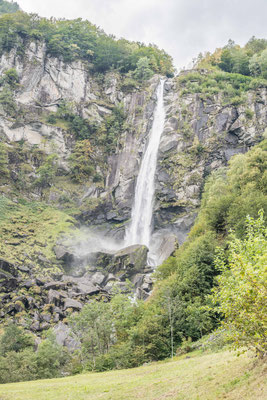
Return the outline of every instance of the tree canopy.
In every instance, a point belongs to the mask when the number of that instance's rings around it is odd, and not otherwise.
[[[257,219],[248,217],[245,237],[242,241],[233,233],[230,238],[228,259],[226,259],[224,254],[221,250],[217,255],[216,262],[217,267],[222,272],[218,278],[219,286],[214,289],[213,302],[219,304],[218,309],[224,316],[224,325],[227,329],[228,335],[233,342],[235,347],[248,347],[253,349],[262,356],[266,353],[267,349],[267,270],[267,230],[264,223],[263,214],[261,210]]]
[[[46,51],[50,56],[63,58],[65,62],[70,62],[79,59],[87,61],[93,70],[99,72],[104,72],[113,68],[117,69],[123,72],[133,71],[137,68],[139,60],[145,58],[148,60],[148,68],[154,73],[158,73],[170,76],[173,74],[174,70],[172,63],[172,59],[164,50],[160,50],[156,45],[151,44],[148,46],[139,42],[133,42],[123,39],[116,39],[113,35],[108,35],[101,29],[87,20],[77,19],[73,20],[59,19],[48,19],[39,17],[37,14],[28,14],[21,11],[14,12],[16,13],[3,15],[0,19],[0,53],[16,48],[19,54],[23,55],[25,51],[27,44],[32,41],[44,41],[46,44]]]
[[[2,14],[9,13],[13,13],[19,10],[19,6],[17,2],[12,2],[12,3],[8,1],[2,0],[0,0],[0,15]]]
[[[222,48],[216,49],[214,53],[210,53],[200,54],[197,60],[196,65],[197,68],[217,68],[226,72],[242,74],[241,75],[267,78],[267,39],[259,39],[253,36],[243,48],[230,39],[227,45]]]

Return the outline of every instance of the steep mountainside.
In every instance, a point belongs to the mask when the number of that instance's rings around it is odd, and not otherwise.
[[[139,295],[144,298],[151,289],[150,269],[146,264],[147,248],[140,246],[109,254],[99,248],[98,235],[110,242],[110,238],[121,242],[131,215],[136,179],[152,123],[156,100],[156,89],[161,75],[156,75],[142,83],[114,70],[99,74],[91,71],[87,62],[79,60],[67,62],[61,57],[48,56],[45,42],[35,41],[28,45],[23,55],[15,48],[2,54],[0,62],[1,83],[0,104],[0,142],[1,191],[0,206],[1,292],[2,302],[1,317],[15,316],[25,323],[29,314],[31,329],[40,331],[64,319],[71,310],[78,310],[93,296],[107,297],[114,282],[120,282],[123,289],[128,278],[140,290]],[[214,170],[227,164],[232,155],[245,152],[262,139],[267,123],[267,84],[253,84],[253,79],[232,81],[228,74],[198,70],[197,72],[183,71],[179,76],[166,79],[164,97],[166,112],[165,128],[161,139],[156,177],[156,197],[153,222],[154,226],[153,243],[160,264],[184,241],[197,213],[205,178]],[[236,84],[242,92],[242,97],[235,96]],[[88,258],[89,248],[94,258]]]

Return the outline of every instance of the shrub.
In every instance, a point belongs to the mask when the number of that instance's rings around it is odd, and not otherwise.
[[[57,120],[56,116],[54,115],[56,114],[49,114],[49,116],[47,118],[47,122],[50,124],[56,124]]]
[[[67,364],[70,359],[66,349],[56,343],[55,337],[52,333],[48,331],[46,339],[40,343],[40,344],[36,352],[34,349],[34,341],[32,336],[24,332],[23,329],[12,323],[7,327],[5,329],[0,341],[0,383],[4,383],[56,377],[61,376],[63,371],[67,368]]]
[[[17,2],[12,2],[11,4],[9,1],[1,0],[0,1],[0,15],[6,13],[13,13],[19,10],[19,6]]]
[[[247,110],[246,108],[245,113],[246,118],[251,120],[253,118],[254,114],[254,112],[252,110],[248,109]]]
[[[42,189],[48,187],[52,186],[57,171],[58,165],[57,163],[58,157],[56,154],[50,154],[46,159],[44,163],[38,168],[36,172],[37,172],[38,178],[37,177],[33,185]]]
[[[11,69],[4,71],[4,82],[11,86],[9,87],[15,88],[19,81],[19,79],[18,74],[15,68],[11,68]]]
[[[17,106],[14,99],[14,94],[12,90],[7,86],[8,87],[4,87],[0,93],[0,103],[2,106],[5,112],[12,117],[17,117],[18,115],[18,111]]]
[[[138,80],[142,81],[150,79],[153,75],[153,71],[150,67],[149,60],[147,57],[143,57],[138,60],[136,70],[134,71],[134,75]]]
[[[61,346],[57,344],[55,337],[50,331],[47,338],[40,344],[36,353],[36,360],[37,378],[42,379],[47,378],[47,379],[60,376],[62,371],[62,369],[67,362],[69,358],[66,350]]]
[[[7,181],[10,175],[9,168],[8,155],[5,144],[0,142],[0,182],[3,181]]]
[[[75,145],[73,152],[69,158],[71,171],[71,178],[77,182],[81,182],[90,177],[94,172],[94,166],[92,165],[93,159],[92,160],[93,152],[90,142],[87,138],[86,140],[78,141]]]
[[[0,356],[0,383],[5,383],[22,381],[26,381],[36,379],[37,375],[36,372],[36,358],[33,349],[25,349],[19,352],[11,351],[7,353],[5,357]]]
[[[0,354],[5,355],[9,352],[18,352],[27,348],[33,347],[34,343],[33,338],[31,335],[25,333],[23,330],[13,323],[11,323],[5,328],[4,333],[1,337],[0,342]]]
[[[126,93],[131,92],[135,89],[136,89],[137,85],[137,81],[129,77],[126,77],[122,83],[121,86],[121,90]]]
[[[216,260],[216,266],[220,269],[222,273],[218,278],[219,287],[214,289],[213,302],[218,304],[218,311],[224,315],[225,319],[223,323],[226,327],[230,338],[233,342],[235,347],[238,348],[245,346],[255,350],[257,354],[263,356],[267,350],[267,338],[266,334],[267,314],[267,293],[266,276],[267,254],[267,230],[265,226],[262,212],[259,212],[259,219],[247,218],[247,229],[245,239],[239,239],[232,233],[229,243],[229,254],[227,260],[222,250],[219,251]]]

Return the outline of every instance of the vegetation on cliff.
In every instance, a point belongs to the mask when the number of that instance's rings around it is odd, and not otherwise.
[[[184,86],[182,94],[195,93],[199,93],[203,100],[215,95],[220,95],[225,105],[231,104],[236,106],[245,103],[248,91],[263,87],[267,87],[267,39],[258,39],[253,36],[243,48],[236,44],[231,39],[225,47],[216,49],[214,53],[208,52],[204,54],[200,53],[198,57],[195,61],[194,69],[190,73],[180,76],[178,80],[180,84]]]
[[[116,39],[114,36],[105,34],[105,32],[88,21],[83,21],[82,19],[70,20],[63,20],[49,19],[42,18],[35,14],[27,14],[18,10],[18,12],[1,16],[0,21],[0,54],[15,48],[22,57],[28,42],[33,41],[45,42],[47,55],[54,57],[61,57],[67,62],[71,62],[77,60],[83,60],[88,63],[88,67],[96,72],[104,72],[111,69],[118,69],[123,73],[127,73],[133,71],[137,78],[146,79],[155,73],[172,76],[174,71],[171,57],[163,50],[158,49],[157,45],[151,45],[147,46],[142,43],[132,42],[122,39]]]
[[[39,202],[30,202],[20,199],[16,202],[13,202],[4,196],[0,196],[0,237],[5,239],[0,241],[0,247],[1,257],[11,262],[31,268],[37,273],[48,275],[60,271],[60,267],[54,253],[53,248],[58,238],[72,226],[74,221],[70,216],[54,208],[48,206]],[[42,263],[43,268],[39,268]]]
[[[174,310],[174,331],[176,335],[175,339],[176,343],[181,343],[182,338],[191,338],[196,339],[217,326],[221,318],[217,313],[219,309],[212,307],[210,295],[216,282],[216,278],[221,272],[220,263],[216,262],[216,247],[218,246],[224,250],[227,258],[227,239],[230,231],[234,230],[240,239],[246,241],[246,216],[249,215],[253,218],[257,219],[259,210],[264,210],[265,220],[267,215],[266,200],[266,140],[245,154],[233,157],[230,161],[229,169],[216,170],[208,179],[202,197],[201,207],[196,221],[190,233],[187,241],[177,251],[175,255],[164,262],[157,270],[157,275],[159,282],[150,301],[161,305],[164,292],[169,294]],[[259,266],[258,274],[259,284],[264,277],[264,270]],[[264,244],[261,240],[261,252],[265,252]],[[165,312],[167,320],[167,308]]]
[[[221,96],[222,103],[226,106],[229,105],[237,106],[246,102],[247,96],[249,91],[264,87],[267,87],[267,80],[262,78],[257,78],[249,76],[245,76],[238,73],[230,73],[217,70],[205,71],[198,70],[196,69],[189,73],[178,77],[178,82],[183,88],[181,93],[184,95],[192,93],[196,93],[200,94],[201,98],[205,100],[214,96]]]
[[[258,210],[264,210],[265,220],[267,214],[266,203],[266,140],[247,153],[232,158],[229,168],[217,171],[210,176],[205,187],[199,215],[190,233],[189,238],[181,248],[158,268],[156,273],[157,281],[152,295],[145,305],[138,319],[133,324],[129,324],[127,336],[117,341],[115,354],[112,350],[106,352],[105,362],[98,364],[97,370],[101,364],[103,369],[115,366],[113,356],[118,357],[119,349],[124,352],[121,356],[121,365],[129,366],[130,360],[134,363],[164,358],[170,355],[185,341],[197,340],[220,325],[225,315],[225,322],[232,326],[230,337],[238,347],[245,345],[259,352],[265,352],[266,340],[263,326],[266,322],[258,307],[264,308],[265,285],[266,231],[258,228],[264,225],[263,215],[258,219]],[[234,290],[229,279],[229,291],[216,291],[220,306],[218,307],[212,296],[213,288],[224,283],[229,275],[227,266],[222,276],[222,266],[228,264],[234,266],[232,274],[238,278],[236,290],[236,303],[234,299]],[[237,309],[246,305],[246,310],[236,323],[235,330],[233,328]],[[226,254],[226,264],[219,262],[216,247]],[[232,261],[238,258],[242,264],[246,275],[242,281],[242,270]],[[247,288],[242,295],[237,291],[242,285]],[[255,260],[251,268],[247,261],[251,256]],[[250,223],[247,227],[246,215],[251,215]],[[235,231],[237,238],[228,235],[231,230]],[[254,283],[250,289],[249,282],[253,274]],[[123,364],[123,360],[127,360],[127,365]],[[260,288],[258,295],[256,288]],[[242,339],[244,333],[246,340]],[[245,296],[248,291],[250,296]]]
[[[248,347],[263,356],[266,351],[265,313],[266,303],[266,230],[263,216],[267,216],[266,203],[266,140],[245,154],[233,157],[228,169],[223,169],[211,174],[205,186],[200,212],[187,241],[176,251],[175,255],[163,263],[158,269],[156,275],[157,281],[152,295],[146,303],[132,304],[128,298],[120,293],[114,296],[111,302],[92,301],[79,313],[74,314],[69,320],[74,336],[81,344],[80,349],[68,354],[59,347],[55,350],[62,353],[61,364],[56,364],[54,370],[45,365],[45,360],[50,364],[49,351],[53,352],[56,345],[52,334],[35,353],[32,347],[29,351],[27,339],[21,341],[27,345],[6,351],[4,345],[0,359],[0,368],[5,369],[8,356],[12,358],[12,374],[2,375],[2,382],[18,379],[38,379],[38,368],[32,375],[33,365],[38,365],[39,350],[45,352],[43,364],[42,376],[54,376],[64,372],[77,373],[84,369],[100,371],[116,368],[134,367],[143,363],[166,358],[177,351],[189,351],[194,348],[194,341],[201,339],[199,347],[220,346],[227,342],[237,347]],[[227,331],[219,333],[207,341],[202,337],[221,325],[222,320]],[[258,211],[264,209],[265,213],[258,216]],[[1,342],[5,344],[6,330]],[[19,374],[23,364],[25,373]],[[246,223],[247,214],[252,215]],[[231,231],[235,231],[234,237]]]
[[[208,52],[203,55],[201,52],[196,61],[196,68],[217,68],[225,72],[241,74],[247,76],[251,76],[267,78],[267,39],[259,39],[253,36],[243,48],[235,43],[233,40],[229,40],[227,45],[222,48],[217,48],[213,54]]]
[[[225,48],[199,58],[196,70],[185,71],[166,85],[166,94],[176,89],[174,102],[168,97],[166,104],[170,103],[163,155],[159,183],[163,189],[157,196],[160,211],[170,208],[174,210],[171,218],[195,212],[202,197],[198,216],[186,242],[160,266],[155,274],[155,288],[148,301],[133,303],[126,295],[101,292],[102,286],[85,288],[89,292],[82,293],[84,283],[67,281],[46,282],[46,276],[50,279],[69,272],[72,256],[63,248],[56,255],[55,246],[59,238],[75,227],[77,220],[83,220],[83,212],[92,214],[88,223],[112,225],[113,232],[125,225],[128,209],[122,216],[116,211],[125,205],[115,194],[128,185],[137,169],[129,170],[125,164],[132,164],[129,147],[123,164],[117,170],[120,182],[113,175],[113,155],[120,157],[120,149],[138,136],[135,162],[148,130],[154,107],[153,95],[157,78],[147,83],[154,74],[173,76],[172,58],[155,46],[114,39],[86,20],[50,20],[16,10],[16,3],[8,3],[14,13],[0,16],[0,52],[3,56],[13,51],[24,69],[25,56],[35,41],[33,58],[29,64],[34,71],[38,61],[36,54],[39,50],[51,64],[75,71],[74,65],[79,65],[77,76],[84,79],[81,97],[72,102],[73,91],[46,77],[51,84],[51,92],[60,93],[52,102],[40,83],[38,96],[20,102],[19,95],[25,96],[20,73],[14,68],[5,69],[0,80],[0,111],[9,134],[0,133],[0,235],[1,267],[10,264],[11,272],[0,268],[0,299],[4,302],[0,314],[6,325],[0,340],[0,381],[4,382],[57,376],[89,370],[102,371],[110,369],[131,367],[172,356],[177,352],[191,351],[194,347],[223,346],[226,341],[238,348],[244,346],[263,356],[266,352],[265,309],[266,229],[263,224],[267,214],[266,138],[248,152],[231,158],[228,167],[219,168],[236,152],[244,151],[261,139],[266,123],[264,106],[267,84],[266,61],[267,41],[253,38],[243,49],[231,42]],[[70,351],[58,344],[48,328],[63,321],[78,345]],[[13,142],[13,132],[21,128],[38,139],[38,145],[17,136]],[[42,336],[42,342],[36,349],[28,328]],[[104,181],[114,178],[115,184],[106,189]],[[8,325],[12,320],[23,327]],[[204,338],[218,328],[210,339]],[[106,164],[111,159],[112,168]],[[224,324],[224,334],[220,328]]]

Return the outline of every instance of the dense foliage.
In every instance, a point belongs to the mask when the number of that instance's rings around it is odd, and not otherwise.
[[[124,39],[116,39],[114,36],[105,34],[104,31],[87,21],[81,19],[71,20],[64,20],[48,19],[42,18],[35,14],[29,15],[19,11],[15,13],[4,15],[0,18],[0,52],[10,51],[13,47],[17,49],[17,53],[23,55],[27,44],[31,41],[45,41],[47,54],[53,57],[62,57],[64,61],[69,62],[79,59],[89,62],[88,66],[95,71],[104,72],[113,68],[118,69],[122,72],[135,71],[138,76],[140,75],[140,70],[145,61],[145,70],[170,76],[173,74],[172,58],[163,50],[158,49],[155,45],[146,46],[142,43],[130,42]],[[141,74],[144,79],[148,78],[151,74]]]
[[[50,378],[60,376],[66,365],[69,357],[68,357],[66,349],[56,343],[54,336],[52,334],[48,334],[47,338],[38,346],[38,350],[35,351],[34,337],[14,324],[10,324],[5,328],[4,332],[0,338],[0,383],[4,383],[18,381],[24,381],[28,380]]]
[[[174,355],[177,349],[190,347],[191,341],[195,341],[219,326],[223,320],[230,338],[236,347],[244,346],[254,349],[261,355],[266,351],[266,229],[263,224],[267,214],[266,204],[267,172],[267,141],[266,139],[247,153],[233,156],[228,169],[224,168],[211,174],[205,185],[200,212],[187,241],[167,260],[157,270],[155,287],[152,295],[147,302],[133,303],[125,294],[115,293],[110,302],[94,300],[84,306],[81,312],[72,314],[68,319],[73,336],[80,346],[77,350],[70,352],[58,345],[51,334],[39,345],[37,352],[33,347],[32,337],[20,329],[7,327],[0,340],[0,370],[1,382],[57,376],[68,373],[78,373],[85,369],[100,371],[117,368],[126,368],[133,367],[152,360],[159,360]],[[76,162],[90,155],[90,143],[85,140],[79,142],[76,152]],[[6,209],[2,206],[2,215]],[[258,219],[259,210],[263,210]],[[230,230],[235,230],[234,236]]]
[[[8,155],[6,147],[4,143],[0,142],[0,182],[3,183],[7,181],[10,176],[10,172],[8,168]]]
[[[158,281],[142,318],[135,328],[137,333],[143,331],[147,341],[146,352],[146,359],[154,358],[148,351],[150,345],[161,344],[153,349],[157,359],[165,356],[166,349],[162,343],[167,343],[167,352],[172,353],[172,347],[177,348],[184,339],[192,338],[194,341],[209,332],[218,325],[222,317],[215,306],[211,304],[210,294],[216,282],[217,276],[222,272],[216,260],[216,247],[220,246],[223,250],[227,250],[226,242],[230,229],[234,229],[238,238],[244,238],[246,234],[246,215],[256,218],[260,209],[265,209],[265,218],[267,214],[267,194],[266,189],[267,167],[266,163],[267,157],[267,141],[266,140],[245,154],[241,154],[232,158],[228,169],[222,169],[213,173],[208,179],[204,190],[200,212],[187,241],[176,251],[175,255],[164,262],[157,270]],[[150,332],[150,326],[154,325],[154,330]]]
[[[228,256],[227,247],[227,239],[230,229],[234,229],[238,238],[246,238],[246,217],[256,218],[260,209],[264,209],[267,216],[266,167],[267,140],[264,141],[245,154],[237,155],[231,159],[228,170],[224,168],[214,173],[208,178],[204,191],[199,215],[187,241],[176,251],[175,255],[163,263],[158,269],[156,275],[157,281],[153,294],[138,312],[138,318],[126,324],[126,333],[122,336],[114,334],[111,329],[105,337],[108,341],[104,351],[105,364],[99,363],[97,369],[105,368],[125,367],[155,359],[162,359],[173,354],[180,345],[186,340],[197,340],[219,325],[224,313],[212,303],[210,295],[217,284],[217,278],[222,272],[221,267],[217,261],[217,246]],[[91,304],[85,312],[76,317],[77,321],[76,329],[86,316],[87,328],[80,326],[80,332],[89,332],[88,315],[93,312],[97,312],[97,307],[102,307],[108,313],[105,318],[112,320],[112,305],[104,305],[98,306]],[[117,361],[112,360],[117,353]],[[106,324],[99,322],[101,327]],[[91,328],[96,329],[91,322]],[[95,336],[91,334],[91,340]]]
[[[0,104],[3,109],[9,116],[14,117],[18,117],[19,111],[14,99],[14,91],[17,89],[19,80],[17,72],[15,68],[10,68],[12,69],[5,70],[0,79]]]
[[[267,194],[267,141],[266,139],[245,154],[240,154],[235,156],[230,160],[228,169],[223,169],[216,171],[208,178],[203,195],[201,209],[195,224],[190,233],[190,238],[192,239],[208,231],[212,231],[216,233],[218,237],[222,238],[226,236],[230,229],[234,229],[240,238],[245,234],[246,218],[247,215],[256,218],[260,209],[264,210],[265,219],[267,214],[267,204],[266,200]]]
[[[202,99],[206,99],[210,97],[213,98],[215,94],[220,96],[224,105],[230,104],[236,106],[237,106],[245,102],[249,90],[254,90],[261,87],[267,87],[267,80],[261,78],[241,75],[243,74],[224,72],[216,69],[209,71],[209,73],[201,71],[195,70],[185,75],[180,75],[178,78],[178,82],[182,87],[181,94],[184,95],[194,93],[198,93]]]
[[[13,13],[19,10],[19,6],[17,2],[14,2],[10,3],[9,1],[1,0],[0,1],[0,15],[2,14],[9,13]]]
[[[72,316],[69,321],[71,327],[75,336],[81,343],[81,348],[78,354],[82,369],[102,371],[104,370],[132,367],[140,364],[140,353],[133,344],[131,335],[133,328],[140,319],[143,312],[143,302],[133,304],[130,298],[126,295],[121,293],[117,293],[112,298],[110,302],[102,302],[94,301],[86,305],[79,314]]]
[[[258,39],[253,36],[243,48],[236,44],[230,39],[225,47],[217,49],[213,54],[209,53],[204,54],[200,54],[196,62],[196,66],[199,68],[209,68],[214,67],[226,72],[242,74],[243,75],[267,78],[267,39]]]
[[[235,229],[238,236],[241,237],[245,234],[245,226],[246,216],[257,217],[259,209],[264,209],[266,214],[267,210],[266,205],[266,193],[267,164],[266,166],[267,141],[265,140],[260,144],[245,154],[237,155],[230,160],[228,169],[223,168],[213,173],[207,180],[202,198],[201,208],[197,219],[194,226],[190,232],[189,239],[176,253],[175,257],[169,259],[159,267],[157,274],[159,279],[163,280],[173,278],[178,272],[178,276],[177,282],[181,283],[181,274],[183,270],[187,272],[192,268],[192,276],[190,280],[190,284],[192,288],[196,271],[193,267],[194,263],[204,275],[205,270],[202,258],[203,256],[208,268],[212,268],[214,261],[214,252],[217,244],[222,244],[230,229]],[[213,268],[213,273],[206,276],[202,283],[209,289],[213,284],[213,275],[218,273]],[[202,293],[205,286],[199,288]],[[207,253],[202,251],[206,249],[210,251]],[[201,285],[201,280],[196,279]],[[195,288],[194,293],[198,294]],[[186,292],[190,289],[188,286]]]
[[[31,336],[13,325],[6,327],[0,339],[0,382],[54,377],[87,369],[101,371],[114,368],[126,368],[172,356],[183,343],[198,340],[221,324],[224,318],[231,339],[237,347],[244,345],[262,354],[266,351],[266,332],[263,327],[266,289],[264,284],[266,257],[266,230],[263,224],[267,214],[267,139],[245,154],[237,155],[230,160],[229,167],[217,170],[208,177],[203,193],[200,211],[187,241],[157,269],[155,288],[148,302],[133,303],[126,295],[117,294],[108,302],[92,301],[67,321],[80,347],[76,352],[69,352],[57,344],[52,334],[36,348]],[[47,55],[68,61],[83,60],[91,71],[98,73],[97,79],[102,79],[100,74],[114,68],[125,74],[121,88],[126,93],[156,73],[172,75],[173,69],[171,59],[166,53],[155,46],[115,39],[87,21],[46,19],[20,12],[0,17],[0,53],[15,49],[22,58],[29,42],[45,43]],[[57,111],[41,115],[45,123],[65,128],[75,140],[72,153],[68,159],[70,170],[61,170],[55,150],[47,156],[41,148],[33,147],[30,151],[22,141],[11,147],[0,142],[0,183],[5,185],[13,173],[16,189],[23,187],[43,196],[52,185],[56,188],[56,178],[70,177],[68,184],[84,184],[89,178],[96,183],[103,179],[97,157],[110,154],[117,148],[119,135],[127,129],[126,118],[122,105],[111,106],[99,124],[91,122],[82,116],[75,104],[60,100]],[[182,87],[181,96],[196,92],[203,98],[218,95],[225,105],[240,105],[249,90],[267,86],[267,41],[252,38],[243,49],[231,42],[224,48],[199,58],[196,71],[184,74],[176,79]],[[19,201],[16,205],[3,197],[0,201],[0,220],[4,222],[0,228],[7,241],[1,248],[4,256],[14,257],[14,262],[20,260],[27,248],[22,237],[27,236],[33,258],[37,254],[52,257],[54,240],[74,222],[66,215],[40,204]],[[10,117],[17,118],[20,112],[14,100],[14,93],[19,86],[19,79],[15,68],[4,71],[0,81],[0,105]],[[204,150],[198,141],[192,146],[196,156]],[[246,109],[245,113],[248,120],[253,118],[252,110]],[[201,68],[209,68],[209,73],[203,72]],[[257,221],[259,210],[264,210]],[[68,201],[66,192],[62,201]],[[248,214],[250,223],[246,225]]]
[[[265,225],[262,212],[261,211],[258,219],[248,218],[245,238],[242,241],[233,234],[230,238],[228,260],[222,251],[219,252],[215,263],[222,273],[218,278],[219,286],[215,289],[213,299],[215,303],[219,304],[218,309],[225,316],[224,325],[227,329],[228,336],[237,348],[247,347],[255,350],[259,355],[264,356],[267,351],[267,252],[267,229]]]

